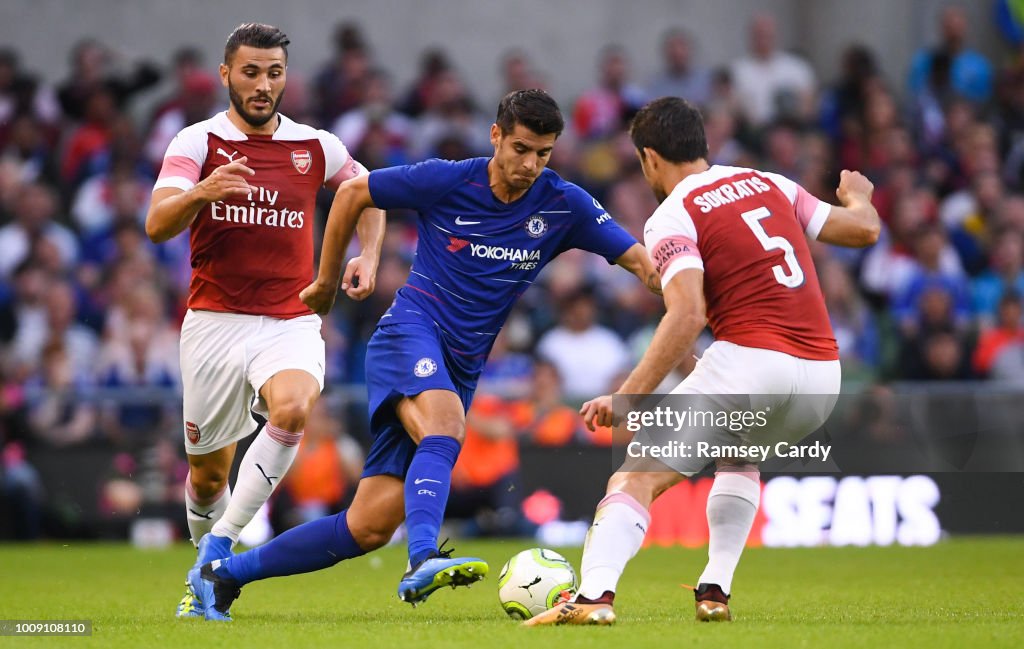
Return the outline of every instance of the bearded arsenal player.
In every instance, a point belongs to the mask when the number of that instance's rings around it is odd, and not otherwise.
[[[274,26],[252,23],[240,25],[227,40],[219,75],[230,96],[229,110],[180,131],[167,150],[146,221],[147,234],[158,244],[190,229],[192,275],[187,313],[180,333],[185,445],[190,469],[184,496],[189,530],[201,563],[229,556],[241,530],[267,500],[294,460],[307,418],[323,387],[325,359],[320,317],[302,303],[298,294],[313,278],[313,237],[315,198],[320,186],[336,189],[343,181],[367,173],[334,135],[292,121],[276,111],[285,90],[288,37]],[[381,210],[364,210],[357,225],[363,252],[347,264],[343,285],[351,299],[364,299],[372,292],[384,221]],[[267,420],[242,459],[233,495],[227,481],[237,442],[259,428],[251,410]],[[177,610],[178,617],[204,617],[205,608],[188,589]]]
[[[650,393],[691,348],[707,323],[716,339],[673,394],[703,395],[702,400],[751,408],[755,399],[768,415],[766,430],[714,431],[684,428],[679,435],[689,443],[705,441],[717,444],[759,443],[755,435],[772,433],[795,442],[817,429],[829,415],[840,387],[839,355],[805,237],[847,247],[864,247],[877,241],[881,223],[870,201],[873,185],[858,172],[843,171],[837,191],[841,207],[822,202],[785,177],[751,169],[708,165],[706,140],[700,111],[683,99],[668,97],[653,101],[637,113],[630,130],[646,179],[662,203],[645,226],[645,243],[661,275],[666,310],[648,350],[617,393],[638,395]],[[581,586],[575,600],[542,613],[525,624],[612,624],[616,618],[612,605],[619,577],[642,543],[650,520],[648,508],[662,492],[710,463],[706,457],[628,460],[609,480],[606,497],[599,503],[584,551]],[[731,620],[728,604],[732,579],[759,504],[760,486],[758,464],[736,458],[716,461],[718,468],[708,500],[709,560],[695,590],[697,620]],[[612,424],[612,398],[609,394],[587,402],[580,411],[589,427]]]

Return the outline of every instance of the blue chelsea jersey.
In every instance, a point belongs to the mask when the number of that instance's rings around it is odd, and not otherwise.
[[[433,159],[418,164],[377,170],[369,175],[369,190],[376,206],[383,209],[407,208],[419,212],[418,243],[408,283],[397,291],[393,304],[378,325],[432,321],[440,328],[459,369],[476,379],[495,338],[516,301],[536,278],[543,267],[563,251],[578,248],[601,255],[611,263],[637,242],[585,191],[546,168],[523,197],[510,203],[501,202],[490,189],[487,171],[488,157],[455,162]]]

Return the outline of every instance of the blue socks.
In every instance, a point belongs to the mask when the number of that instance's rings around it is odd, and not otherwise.
[[[414,566],[432,553],[437,551],[437,539],[449,495],[452,471],[461,449],[460,443],[455,438],[439,435],[424,437],[414,455],[405,480],[405,507],[410,565]]]
[[[364,555],[365,551],[356,543],[349,530],[345,512],[309,522],[289,530],[262,546],[221,560],[215,569],[216,575],[236,581],[241,585],[266,578],[305,573],[329,567],[343,560]],[[452,470],[461,449],[460,443],[452,437],[435,435],[424,438],[415,452],[405,482],[405,506],[410,564],[415,565],[437,550],[437,539],[449,495]]]
[[[347,525],[346,510],[336,515],[324,517],[293,528],[278,536],[266,544],[223,560],[215,570],[217,575],[235,580],[241,585],[264,578],[305,573],[329,567],[343,560],[360,556],[366,553],[354,540]]]

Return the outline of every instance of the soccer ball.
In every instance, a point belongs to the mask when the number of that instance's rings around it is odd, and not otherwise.
[[[575,593],[578,585],[575,572],[571,564],[561,555],[549,549],[535,548],[521,552],[514,556],[504,565],[498,579],[499,599],[504,610],[512,618],[524,620],[529,619],[571,598]]]

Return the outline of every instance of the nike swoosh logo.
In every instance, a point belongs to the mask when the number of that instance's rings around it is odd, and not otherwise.
[[[469,221],[463,220],[463,216],[457,216],[455,220],[455,224],[460,225],[476,225],[482,223],[479,221]]]
[[[418,485],[425,482],[431,482],[439,484],[441,484],[441,481],[432,479],[420,478],[414,480],[414,485]]]

